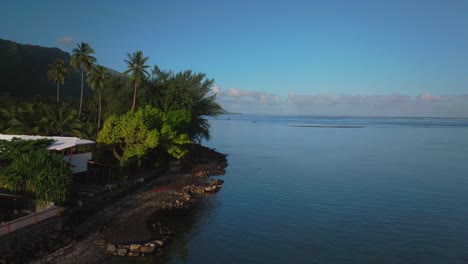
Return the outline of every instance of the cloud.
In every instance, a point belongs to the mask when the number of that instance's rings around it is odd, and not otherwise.
[[[289,93],[287,100],[293,104],[302,105],[311,105],[315,104],[322,105],[331,105],[346,104],[350,105],[369,104],[394,103],[398,103],[407,102],[411,100],[410,96],[400,94],[378,95],[359,95],[337,94],[332,93],[330,94],[322,94],[298,95],[294,93]]]
[[[226,109],[230,111],[255,114],[280,114],[315,115],[348,116],[423,116],[446,117],[467,117],[468,109],[468,94],[452,95],[439,95],[427,93],[422,93],[416,96],[395,93],[391,94],[370,95],[354,94],[332,93],[310,94],[298,94],[291,92],[284,98],[274,94],[260,91],[247,90],[236,88],[229,88],[224,90],[219,86],[212,86],[211,93],[217,95],[217,101]]]
[[[417,100],[428,103],[435,102],[441,102],[449,100],[448,97],[439,95],[435,95],[428,93],[424,93],[417,96]]]
[[[236,100],[247,100],[262,104],[275,104],[281,102],[281,98],[276,95],[264,92],[254,91],[245,90],[236,88],[228,88],[226,92],[222,91],[220,87],[215,85],[211,91],[216,94],[218,98],[230,98]]]
[[[61,46],[70,47],[73,43],[74,41],[72,37],[70,36],[65,36],[61,37],[57,39],[57,43]]]

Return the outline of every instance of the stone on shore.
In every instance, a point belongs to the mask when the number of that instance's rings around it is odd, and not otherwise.
[[[128,250],[124,248],[121,248],[117,250],[117,254],[120,256],[126,256],[128,251]]]
[[[156,248],[154,244],[145,244],[140,247],[140,251],[145,254],[151,254],[155,251],[155,247]]]
[[[131,244],[129,248],[130,251],[133,252],[139,252],[140,250],[141,245],[137,244]]]
[[[163,247],[164,246],[164,242],[160,240],[154,240],[153,242],[152,240],[152,245],[153,243],[159,247]]]
[[[107,246],[107,251],[111,253],[113,253],[116,249],[115,245],[111,244]]]

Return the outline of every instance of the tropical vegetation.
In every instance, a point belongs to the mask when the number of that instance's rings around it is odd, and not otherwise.
[[[0,133],[57,136],[73,136],[96,140],[100,152],[113,154],[115,164],[125,168],[135,168],[143,164],[150,166],[158,166],[158,160],[182,159],[187,152],[189,144],[210,139],[209,123],[207,117],[222,114],[222,109],[214,96],[209,93],[215,81],[206,77],[205,73],[195,73],[190,70],[177,73],[162,70],[156,65],[148,65],[149,57],[144,56],[142,50],[126,54],[125,62],[128,68],[123,74],[114,72],[96,63],[94,50],[88,43],[80,42],[73,50],[69,62],[73,68],[80,70],[81,76],[79,101],[60,97],[60,86],[68,82],[67,78],[73,75],[68,70],[66,61],[59,58],[49,66],[46,76],[56,87],[57,91],[55,100],[49,97],[37,97],[26,100],[13,97],[0,97]],[[62,201],[67,194],[54,191],[59,188],[67,190],[69,182],[54,173],[69,175],[68,170],[62,166],[63,158],[59,159],[44,148],[29,153],[24,146],[7,153],[20,153],[15,160],[0,160],[0,183],[15,191],[27,192],[45,201]],[[85,96],[83,87],[90,87],[92,91],[91,95]],[[52,174],[44,173],[42,168],[50,168]],[[96,160],[103,156],[97,153]],[[9,144],[3,141],[1,147]],[[33,170],[39,171],[34,175]],[[74,82],[77,89],[78,83]],[[45,185],[51,185],[50,189]]]
[[[62,202],[66,200],[71,186],[71,171],[69,166],[64,160],[62,155],[47,150],[46,147],[50,145],[51,141],[46,139],[40,140],[29,140],[13,139],[12,141],[0,140],[0,149],[3,149],[0,153],[0,189],[31,197],[41,202],[47,203],[50,202]]]

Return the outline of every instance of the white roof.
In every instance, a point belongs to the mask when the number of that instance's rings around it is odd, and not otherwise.
[[[0,140],[11,140],[14,138],[19,138],[25,140],[51,139],[54,140],[50,146],[47,148],[50,150],[62,150],[73,147],[77,146],[84,145],[96,144],[96,142],[90,140],[82,139],[75,137],[69,137],[47,136],[41,136],[19,135],[10,135],[0,134]]]

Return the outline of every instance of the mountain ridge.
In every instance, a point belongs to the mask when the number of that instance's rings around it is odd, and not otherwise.
[[[65,80],[65,84],[60,86],[60,94],[62,99],[76,99],[80,97],[81,77],[81,73],[70,66],[70,61],[71,55],[57,47],[45,47],[37,45],[27,44],[23,44],[8,40],[0,39],[0,95],[27,99],[39,96],[44,97],[54,97],[56,94],[56,84],[47,79],[47,73],[50,65],[57,59],[63,60],[68,67],[69,75]],[[92,92],[85,82],[84,91],[84,95],[90,95]],[[117,71],[109,69],[110,72],[116,73]]]

